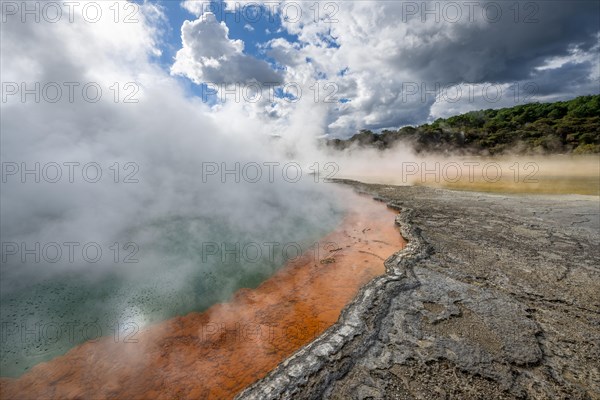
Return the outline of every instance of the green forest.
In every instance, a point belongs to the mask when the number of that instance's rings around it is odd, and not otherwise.
[[[467,154],[489,154],[493,155],[506,153],[529,154],[561,154],[568,153],[579,154],[600,153],[600,95],[579,96],[573,100],[550,103],[532,103],[509,108],[474,111],[444,119],[437,119],[432,123],[414,127],[404,127],[398,130],[385,130],[380,133],[363,130],[346,140],[335,139],[327,141],[327,145],[339,149],[344,149],[355,145],[386,149],[400,142],[410,144],[417,153],[442,153],[457,152]]]

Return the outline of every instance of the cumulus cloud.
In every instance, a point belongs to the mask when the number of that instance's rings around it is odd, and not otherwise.
[[[598,38],[600,27],[596,18],[599,6],[594,1],[501,3],[488,1],[474,3],[414,2],[351,2],[320,4],[318,8],[300,5],[302,11],[297,14],[298,2],[284,1],[275,9],[284,29],[298,40],[277,37],[260,46],[275,64],[283,82],[293,82],[300,86],[305,97],[312,96],[315,109],[327,109],[320,121],[314,121],[314,126],[323,126],[323,132],[335,136],[350,136],[359,129],[380,129],[420,124],[439,117],[480,108],[507,107],[525,102],[563,99],[598,92]],[[191,62],[180,63],[178,58],[173,71],[185,69],[187,76],[200,83],[199,76],[227,82],[225,75],[242,82],[253,75],[260,75],[265,64],[250,62],[246,74],[241,72],[237,63],[219,63],[221,70],[217,72],[207,63],[193,67]],[[250,105],[256,115],[262,111],[270,118],[289,118],[300,105],[277,98],[273,104]],[[198,60],[198,56],[182,56],[191,46],[184,41],[181,59]],[[224,9],[235,12],[232,2],[227,2]]]
[[[256,82],[274,84],[280,84],[283,78],[276,72],[272,70],[268,63],[243,53],[244,45],[241,40],[233,40],[229,38],[229,30],[224,22],[218,22],[214,14],[207,12],[194,21],[185,21],[181,29],[182,47],[177,53],[171,70],[173,74],[186,76],[197,84],[208,82],[220,84],[225,83],[241,83]]]
[[[315,18],[315,11],[304,6],[300,21],[282,18],[283,28],[299,38],[294,44],[278,37],[268,43],[267,54],[285,67],[285,81],[319,80],[334,83],[338,88],[336,97],[350,102],[331,105],[327,117],[327,131],[334,135],[348,136],[362,128],[377,129],[422,123],[437,116],[476,109],[514,105],[515,96],[510,94],[510,86],[522,88],[531,83],[538,86],[536,97],[524,88],[518,102],[570,98],[578,95],[598,93],[598,33],[600,29],[597,16],[600,12],[598,2],[576,1],[499,3],[487,1],[472,3],[430,1],[426,2],[339,2],[327,8],[321,4],[319,18]],[[499,101],[489,101],[482,95],[475,99],[464,96],[457,101],[446,101],[440,94],[441,88],[469,85],[480,91],[485,85],[508,89]],[[541,72],[540,68],[552,61],[570,64],[561,68],[554,66],[552,72]],[[292,7],[292,2],[283,1],[278,9],[282,16]],[[557,82],[565,82],[562,88],[557,87]],[[414,84],[420,88],[413,94]],[[579,77],[572,75],[576,69]]]

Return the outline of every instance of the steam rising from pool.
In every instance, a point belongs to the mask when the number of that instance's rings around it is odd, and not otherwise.
[[[230,204],[224,209],[198,204],[197,209],[146,220],[125,228],[114,240],[119,243],[119,237],[137,245],[139,250],[130,258],[138,262],[114,262],[112,251],[98,263],[80,262],[70,265],[65,258],[61,263],[35,263],[30,255],[27,264],[8,256],[9,262],[3,264],[2,311],[3,343],[1,356],[2,376],[17,376],[38,362],[48,360],[87,340],[103,336],[114,336],[115,340],[134,340],[136,332],[148,324],[193,311],[202,311],[214,303],[226,301],[238,288],[253,288],[269,277],[288,260],[297,257],[299,251],[305,251],[339,222],[342,212],[333,196],[322,193],[313,185],[291,185],[285,190],[306,200],[306,206],[301,206],[285,197],[271,197],[269,203],[248,202],[240,197],[235,205]],[[111,241],[104,238],[98,242],[106,252]],[[62,239],[56,237],[54,241],[60,244]]]
[[[15,55],[2,60],[3,80],[18,82],[93,82],[105,90],[99,102],[74,101],[64,97],[55,103],[13,100],[2,102],[2,143],[0,156],[7,167],[19,167],[19,173],[3,175],[0,207],[2,244],[0,321],[2,327],[1,376],[17,376],[33,365],[63,353],[80,342],[103,335],[125,340],[146,324],[207,307],[230,296],[237,287],[254,287],[285,263],[286,255],[295,256],[294,247],[283,253],[284,246],[292,242],[304,249],[336,225],[341,214],[330,185],[314,182],[303,165],[303,179],[285,179],[280,168],[292,159],[288,154],[296,136],[314,137],[319,124],[307,129],[288,128],[291,140],[276,144],[272,138],[278,126],[260,118],[249,118],[243,104],[228,104],[215,108],[188,94],[184,85],[156,62],[161,16],[159,7],[149,2],[140,5],[139,24],[114,24],[110,17],[93,24],[63,20],[55,24],[23,24],[15,18],[3,25],[2,52]],[[204,176],[203,169],[208,163],[228,167],[279,162],[275,177],[252,182],[232,176]],[[136,104],[117,103],[109,94],[116,83],[136,82],[140,89]],[[255,259],[256,247],[236,260],[230,255],[220,258],[226,247],[251,244],[259,244],[262,253]],[[56,180],[20,172],[37,168],[42,172],[49,164],[62,167],[62,179]],[[86,174],[81,173],[85,165],[96,166]],[[273,253],[265,243],[279,243]],[[223,246],[215,252],[207,243]],[[96,261],[95,251],[99,248],[103,256]],[[109,16],[109,4],[100,4]],[[75,40],[80,45],[62,46]],[[298,127],[307,125],[300,117]]]

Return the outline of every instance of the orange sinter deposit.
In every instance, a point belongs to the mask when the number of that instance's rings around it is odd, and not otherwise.
[[[215,305],[201,313],[193,313],[149,326],[135,335],[136,343],[115,341],[113,337],[105,337],[94,342],[87,342],[48,362],[39,364],[18,379],[2,378],[0,388],[1,399],[61,398],[178,399],[225,399],[233,397],[248,385],[263,377],[278,364],[336,322],[343,307],[351,301],[360,287],[376,276],[384,273],[384,260],[406,244],[394,223],[396,212],[367,197],[349,194],[350,209],[339,227],[320,241],[319,250],[313,249],[285,266],[257,288],[239,290],[229,302]]]

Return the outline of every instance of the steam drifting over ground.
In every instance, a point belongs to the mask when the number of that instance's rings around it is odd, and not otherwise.
[[[99,326],[103,335],[144,325],[226,300],[238,287],[255,287],[294,254],[297,245],[302,251],[336,226],[345,210],[339,194],[326,178],[361,177],[395,184],[422,183],[423,169],[450,182],[457,172],[444,167],[461,160],[423,158],[400,146],[388,152],[363,149],[335,153],[319,146],[319,138],[350,135],[360,128],[379,129],[414,124],[474,108],[497,107],[541,99],[557,99],[598,90],[597,3],[589,2],[546,2],[533,9],[505,9],[500,21],[490,21],[485,1],[474,7],[482,18],[453,21],[423,18],[420,2],[361,2],[300,4],[284,0],[264,15],[280,21],[275,25],[224,22],[222,13],[248,3],[158,2],[82,2],[78,4],[2,1],[1,204],[1,323],[14,341],[2,346],[2,375],[18,376],[32,365],[62,353],[90,335],[42,344],[23,341],[37,324],[75,325],[80,330],[89,325]],[[450,101],[437,85],[453,90],[466,83],[480,94]],[[490,85],[504,93],[492,106],[483,89]],[[500,165],[503,177],[515,177],[513,160]],[[515,169],[526,178],[533,161],[521,160]],[[280,18],[299,5],[299,18]],[[587,169],[597,165],[585,159]],[[442,13],[441,3],[431,2]],[[518,46],[503,46],[504,40]]]

